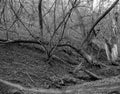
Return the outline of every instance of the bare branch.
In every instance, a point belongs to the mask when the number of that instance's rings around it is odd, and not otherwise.
[[[81,45],[81,47],[83,47],[85,43],[91,40],[92,36],[91,36],[94,31],[95,26],[109,13],[112,9],[113,8],[114,8],[116,4],[117,4],[119,0],[117,0],[110,6],[112,7],[108,8],[109,9],[105,11],[96,21],[91,28],[88,34],[87,35],[87,36],[84,40]]]
[[[39,22],[41,33],[42,38],[43,36],[43,23],[42,10],[42,0],[39,0],[38,8],[39,12]]]

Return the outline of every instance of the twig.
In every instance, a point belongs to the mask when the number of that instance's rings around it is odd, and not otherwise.
[[[26,73],[27,75],[33,84],[35,83],[27,71]]]

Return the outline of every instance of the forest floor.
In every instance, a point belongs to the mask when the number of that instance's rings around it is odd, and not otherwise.
[[[14,83],[22,84],[23,86],[30,87],[36,87],[51,88],[55,88],[58,86],[54,87],[54,83],[56,79],[57,80],[63,77],[63,76],[67,76],[69,77],[68,71],[72,70],[74,68],[68,64],[63,64],[57,60],[51,61],[52,66],[49,63],[45,62],[46,58],[46,56],[43,50],[38,50],[30,47],[24,46],[22,46],[18,44],[12,44],[8,45],[0,45],[0,78],[6,80],[7,80]]]
[[[73,71],[76,66],[77,65],[72,65],[69,63],[64,63],[60,61],[55,59],[51,60],[51,63],[46,62],[46,56],[44,51],[39,49],[36,49],[33,47],[23,45],[15,44],[8,44],[4,45],[0,45],[0,79],[3,79],[13,83],[19,84],[25,87],[34,88],[34,87],[41,88],[54,88],[52,89],[58,88],[62,88],[66,86],[70,86],[82,84],[88,82],[92,81],[91,80],[87,74],[81,71],[80,70],[77,74],[77,77],[76,77],[69,73],[72,71]],[[117,76],[120,74],[120,67],[118,66],[111,66],[113,67],[105,68],[92,67],[86,68],[90,71],[103,78],[108,78],[112,77]],[[66,58],[66,61],[70,62],[66,55],[65,56],[63,52],[59,53],[56,54],[60,57]],[[63,86],[59,84],[63,82],[62,81],[61,79],[67,79],[67,78],[71,80],[70,82],[66,83]],[[73,63],[72,60],[71,62]],[[74,83],[75,82],[77,83]]]

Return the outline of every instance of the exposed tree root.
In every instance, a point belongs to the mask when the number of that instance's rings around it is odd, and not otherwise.
[[[48,45],[48,42],[44,42],[31,40],[7,40],[9,41],[1,39],[0,40],[0,44],[10,44],[23,43],[31,43],[41,45],[41,46]],[[88,54],[81,49],[78,49],[71,45],[67,44],[58,44],[57,47],[69,47],[79,54],[89,63],[92,61],[88,60],[90,59],[86,57],[88,57]]]
[[[100,77],[93,73],[85,69],[83,71],[90,76],[92,80],[99,80],[103,78],[101,77]]]
[[[4,93],[5,94],[6,91],[6,94],[7,94],[8,90],[10,91],[8,92],[11,92],[16,89],[16,91],[19,90],[24,91],[35,92],[40,93],[38,92],[43,93],[49,93],[47,94],[52,93],[56,93],[54,94],[59,93],[63,93],[59,90],[57,90],[53,89],[55,90],[51,89],[44,89],[40,88],[42,89],[36,88],[29,88],[21,86],[22,85],[12,83],[4,80],[0,79],[0,88],[1,90],[0,91],[3,91]]]
[[[15,93],[10,93],[14,91],[18,92],[16,91],[20,91],[22,92],[18,94],[109,94],[107,93],[112,92],[114,91],[119,92],[120,85],[120,81],[119,77],[114,77],[112,78],[107,78],[105,79],[92,82],[88,82],[81,85],[71,86],[63,90],[51,89],[34,88],[29,88],[21,86],[23,85],[16,84],[0,79],[0,92],[2,92],[2,94],[8,94],[8,90],[9,92],[9,94],[17,94]],[[24,92],[26,93],[23,93]]]

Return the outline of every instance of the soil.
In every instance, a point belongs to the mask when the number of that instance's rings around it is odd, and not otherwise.
[[[19,84],[25,87],[32,88],[36,87],[39,88],[47,88],[45,89],[52,88],[59,88],[57,89],[65,88],[69,86],[77,85],[92,81],[87,74],[81,71],[77,72],[75,76],[70,73],[76,66],[76,64],[81,61],[78,61],[75,65],[73,61],[72,60],[70,64],[69,56],[62,52],[57,53],[56,55],[64,59],[66,62],[63,63],[62,61],[55,59],[53,59],[49,62],[51,63],[46,62],[47,57],[45,53],[42,49],[37,49],[31,46],[18,44],[8,44],[4,45],[0,45],[0,79],[3,79],[13,83]],[[119,75],[120,73],[120,67],[112,66],[107,67],[109,68],[103,68],[105,67],[100,68],[95,66],[91,67],[89,65],[88,70],[103,78],[107,78]],[[72,56],[70,57],[76,60],[78,60]],[[67,83],[62,82],[64,78],[66,82]],[[69,81],[66,80],[69,79]]]
[[[63,76],[67,76],[69,77],[68,71],[72,70],[72,66],[71,68],[69,64],[62,64],[57,60],[51,60],[50,65],[47,61],[46,63],[46,56],[44,51],[39,49],[40,50],[33,48],[29,47],[24,45],[24,46],[17,44],[12,44],[8,45],[0,45],[0,78],[3,79],[7,80],[11,82],[21,84],[27,87],[38,87],[51,88],[55,88],[58,86],[54,87],[54,86],[53,82],[63,77]]]

